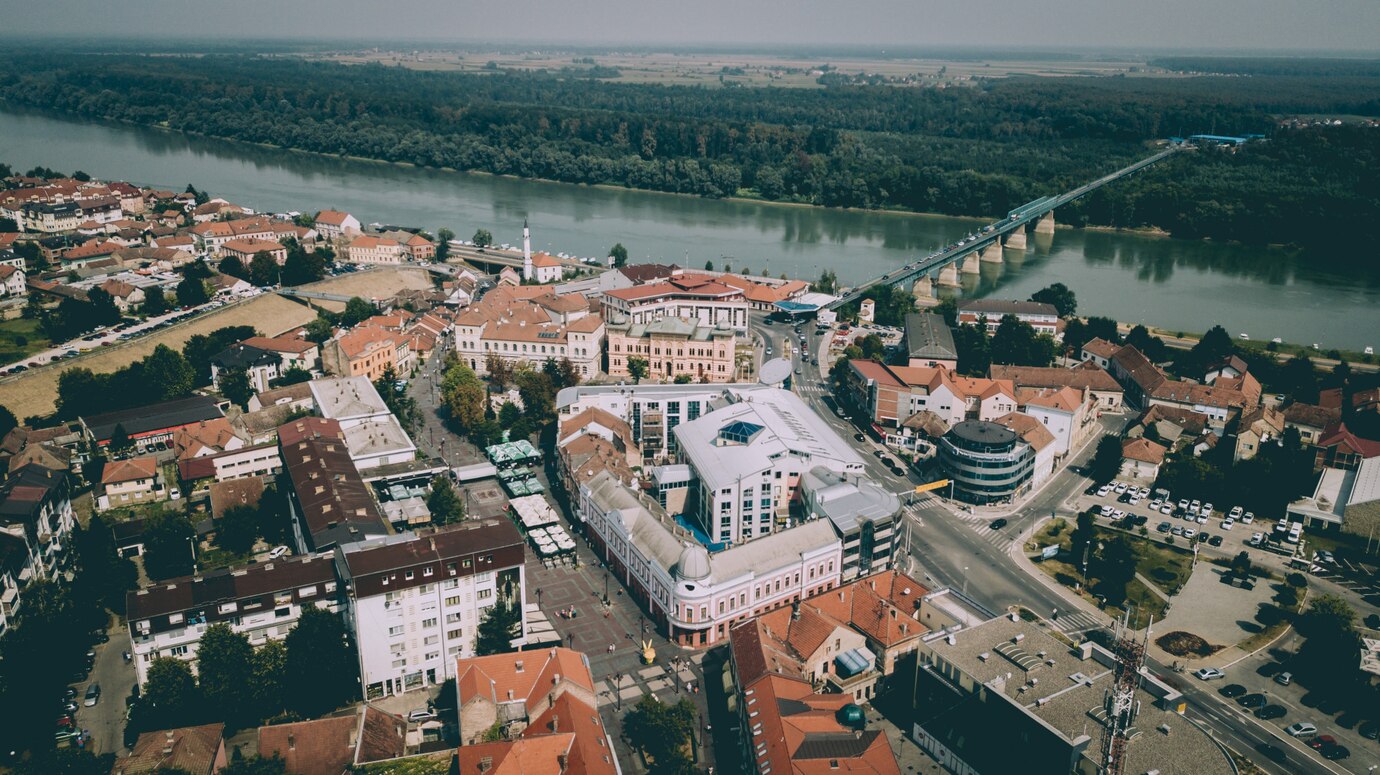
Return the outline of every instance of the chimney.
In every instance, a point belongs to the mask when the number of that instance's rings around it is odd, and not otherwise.
[[[550,726],[552,732],[559,732],[559,714],[553,714],[552,720]]]
[[[557,760],[559,767],[559,772],[564,773],[568,767],[568,760],[569,758],[567,753],[561,753],[557,755]]]

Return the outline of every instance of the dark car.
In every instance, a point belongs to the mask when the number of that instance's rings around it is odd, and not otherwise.
[[[1247,694],[1248,690],[1243,686],[1238,684],[1230,684],[1219,689],[1219,694],[1230,699],[1235,699]]]
[[[1262,708],[1268,704],[1268,699],[1264,694],[1258,693],[1251,693],[1237,699],[1237,703],[1242,707],[1246,709],[1251,709]]]
[[[866,436],[861,433],[857,433],[853,435],[856,442],[866,442]]]
[[[1214,547],[1218,547],[1222,545],[1223,541],[1223,537],[1220,535],[1212,535],[1208,540],[1209,545]]]
[[[998,518],[989,525],[990,529],[995,530],[999,530],[1005,527],[1008,523],[1007,519],[1002,518]]]
[[[1374,740],[1380,739],[1380,723],[1372,721],[1368,721],[1360,725],[1358,732],[1361,736],[1367,739]]]
[[[1283,706],[1277,705],[1267,705],[1254,711],[1254,715],[1258,718],[1265,720],[1271,720],[1286,717],[1287,711]]]
[[[1329,745],[1325,745],[1320,749],[1320,753],[1323,758],[1333,761],[1343,760],[1349,758],[1350,754],[1349,749],[1342,745],[1338,744],[1333,744]]]
[[[1148,516],[1144,515],[1136,515],[1134,519],[1134,524],[1139,527],[1145,526],[1148,522]]]

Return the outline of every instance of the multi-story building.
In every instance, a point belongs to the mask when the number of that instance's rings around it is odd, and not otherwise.
[[[340,376],[362,376],[372,381],[378,380],[390,367],[400,376],[411,370],[413,360],[408,336],[373,326],[361,326],[341,333],[322,344],[321,355],[323,369],[332,374]]]
[[[170,442],[178,429],[196,426],[203,421],[225,417],[218,404],[212,397],[192,396],[150,405],[78,418],[87,441],[102,447],[108,446],[117,429],[123,432],[139,452],[161,442]]]
[[[885,433],[900,427],[912,416],[924,412],[932,413],[949,428],[967,419],[990,421],[1017,409],[1016,389],[1008,380],[962,377],[943,368],[891,366],[874,360],[852,359],[844,376],[844,391],[848,401],[867,414],[878,429]]]
[[[905,319],[903,347],[908,354],[908,366],[915,367],[943,368],[949,371],[956,371],[958,357],[952,331],[942,316],[931,313],[913,313],[907,315]]]
[[[127,593],[127,617],[138,684],[147,682],[149,665],[159,657],[172,657],[187,662],[195,672],[198,643],[210,624],[225,623],[235,632],[247,636],[252,646],[260,646],[271,640],[283,640],[295,625],[305,608],[312,606],[336,612],[343,610],[333,563],[329,555],[305,555],[176,579]]]
[[[282,461],[278,445],[274,442],[237,448],[196,457],[185,458],[178,462],[179,478],[184,481],[195,481],[203,479],[212,479],[218,482],[255,476],[274,476],[282,470]]]
[[[335,420],[312,417],[298,419],[279,427],[278,434],[282,458],[290,488],[289,508],[296,547],[299,553],[327,550],[337,545],[387,535],[391,532],[368,486],[364,482],[351,458],[344,432]]]
[[[315,343],[306,339],[288,336],[270,337],[260,337],[256,336],[243,340],[240,344],[276,354],[281,358],[283,372],[297,367],[305,371],[311,371],[316,368],[320,353],[320,347]]]
[[[455,352],[460,359],[481,375],[487,373],[487,362],[490,357],[500,358],[511,366],[525,365],[539,367],[549,360],[568,359],[581,377],[587,378],[599,374],[606,326],[600,317],[589,312],[588,303],[581,296],[557,296],[547,293],[531,298],[523,298],[517,289],[498,288],[491,291],[479,302],[459,314],[454,320]]]
[[[707,326],[724,326],[743,333],[747,330],[750,305],[741,289],[724,283],[715,278],[703,275],[685,273],[676,275],[661,281],[604,291],[601,297],[605,319],[621,318],[635,324],[646,324],[665,317],[690,319]]]
[[[252,390],[256,393],[268,390],[271,382],[279,377],[283,368],[282,359],[277,353],[263,350],[242,342],[231,346],[213,356],[211,360],[212,386],[221,391],[221,376],[228,371],[243,371],[248,379]]]
[[[0,486],[0,636],[4,635],[22,606],[24,589],[32,582],[39,579],[63,580],[65,575],[60,573],[70,555],[71,537],[76,521],[72,507],[66,472],[35,463],[17,464],[18,458],[11,458],[11,471]]]
[[[275,240],[239,238],[226,241],[219,246],[218,254],[227,258],[232,257],[239,260],[246,268],[259,253],[266,253],[280,266],[286,262],[287,250],[283,245]]]
[[[336,547],[336,566],[348,592],[348,612],[356,637],[361,679],[367,700],[441,683],[456,676],[457,659],[473,656],[477,626],[489,608],[501,602],[522,611],[525,599],[525,542],[509,519],[472,520],[423,534],[404,534]],[[525,623],[516,642],[520,644],[526,636]]]
[[[360,221],[352,215],[343,212],[331,210],[320,211],[315,217],[314,227],[325,240],[335,241],[362,233]]]
[[[919,668],[914,685],[906,691],[913,697],[912,726],[907,732],[914,742],[954,773],[1027,773],[1033,775],[1090,775],[1103,771],[1101,739],[1108,721],[1106,709],[1117,671],[1119,657],[1090,640],[1074,646],[1014,613],[982,622],[927,632],[919,649]],[[1237,771],[1226,750],[1202,728],[1181,714],[1182,694],[1142,667],[1129,700],[1135,713],[1120,771],[1172,775],[1228,775]]]
[[[429,261],[435,257],[436,249],[433,242],[417,233],[399,230],[392,230],[382,233],[381,237],[395,241],[402,245],[411,260],[416,261]]]
[[[410,259],[411,255],[407,247],[396,240],[373,235],[356,236],[343,251],[343,258],[348,262],[363,264],[400,264]]]
[[[994,333],[1006,315],[1013,315],[1020,321],[1031,325],[1038,334],[1043,334],[1058,338],[1060,335],[1057,310],[1052,304],[1029,301],[1016,301],[992,299],[972,299],[960,301],[958,305],[958,323],[976,325],[984,321],[988,333]]]
[[[1042,390],[1047,389],[1071,388],[1081,393],[1086,390],[1097,411],[1119,411],[1123,408],[1124,390],[1114,377],[1101,366],[1091,360],[1085,360],[1081,365],[1071,368],[1010,366],[994,364],[990,367],[989,375],[992,379],[1010,381],[1019,392],[1024,389]]]
[[[313,380],[309,383],[316,411],[321,417],[337,422],[343,434],[352,462],[361,471],[383,465],[408,462],[416,458],[417,448],[370,381],[362,377]]]
[[[771,388],[745,394],[742,399],[668,429],[676,438],[681,460],[691,466],[697,483],[688,509],[712,541],[731,543],[753,540],[787,525],[791,503],[797,499],[802,475],[816,466],[852,477],[864,476],[864,462],[857,452],[822,421],[794,392]]]
[[[1035,452],[1014,430],[994,422],[964,421],[954,426],[938,443],[938,460],[943,471],[952,482],[954,495],[963,500],[978,503],[990,503],[1010,500],[1031,485],[1034,471]]]
[[[649,610],[651,619],[664,635],[681,646],[700,647],[722,642],[732,624],[838,585],[842,575],[842,544],[829,520],[821,518],[735,547],[711,553],[688,528],[675,520],[655,501],[626,486],[607,470],[580,485],[577,497],[577,517],[587,526],[592,547],[632,596]]]
[[[630,358],[637,357],[647,361],[649,379],[659,382],[672,382],[678,378],[702,382],[730,382],[735,376],[736,335],[733,329],[725,326],[704,326],[692,320],[677,318],[663,318],[646,324],[635,324],[625,319],[607,323],[608,375],[617,381],[631,379],[628,363]]]
[[[1029,389],[1017,391],[1020,411],[1040,421],[1054,437],[1054,455],[1062,458],[1078,447],[1095,431],[1099,429],[1095,407],[1090,391],[1079,391],[1069,387],[1047,389]]]

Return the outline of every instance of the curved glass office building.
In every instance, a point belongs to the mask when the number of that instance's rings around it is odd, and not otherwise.
[[[996,423],[980,421],[965,421],[957,424],[938,443],[938,460],[943,471],[954,483],[954,497],[973,503],[984,504],[1010,499],[1029,485],[1033,475],[1035,452],[1012,430]]]

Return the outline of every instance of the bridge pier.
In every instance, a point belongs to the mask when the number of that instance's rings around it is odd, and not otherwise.
[[[981,262],[999,264],[1003,262],[1002,247],[999,240],[994,240],[983,249],[980,258]]]
[[[1025,250],[1027,246],[1027,239],[1024,227],[1020,227],[1013,230],[1006,236],[1005,247],[1014,250]]]
[[[1053,235],[1055,232],[1055,226],[1054,211],[1050,210],[1038,220],[1034,228],[1035,234],[1042,234]]]
[[[944,266],[940,271],[938,279],[939,286],[943,287],[960,288],[962,284],[959,277],[958,267],[955,263],[951,263]]]
[[[923,275],[913,284],[913,295],[915,296],[917,304],[922,307],[929,307],[936,306],[939,302],[934,293],[933,282],[928,275]]]
[[[978,274],[980,270],[979,252],[975,250],[965,255],[962,260],[961,271],[965,274]]]

